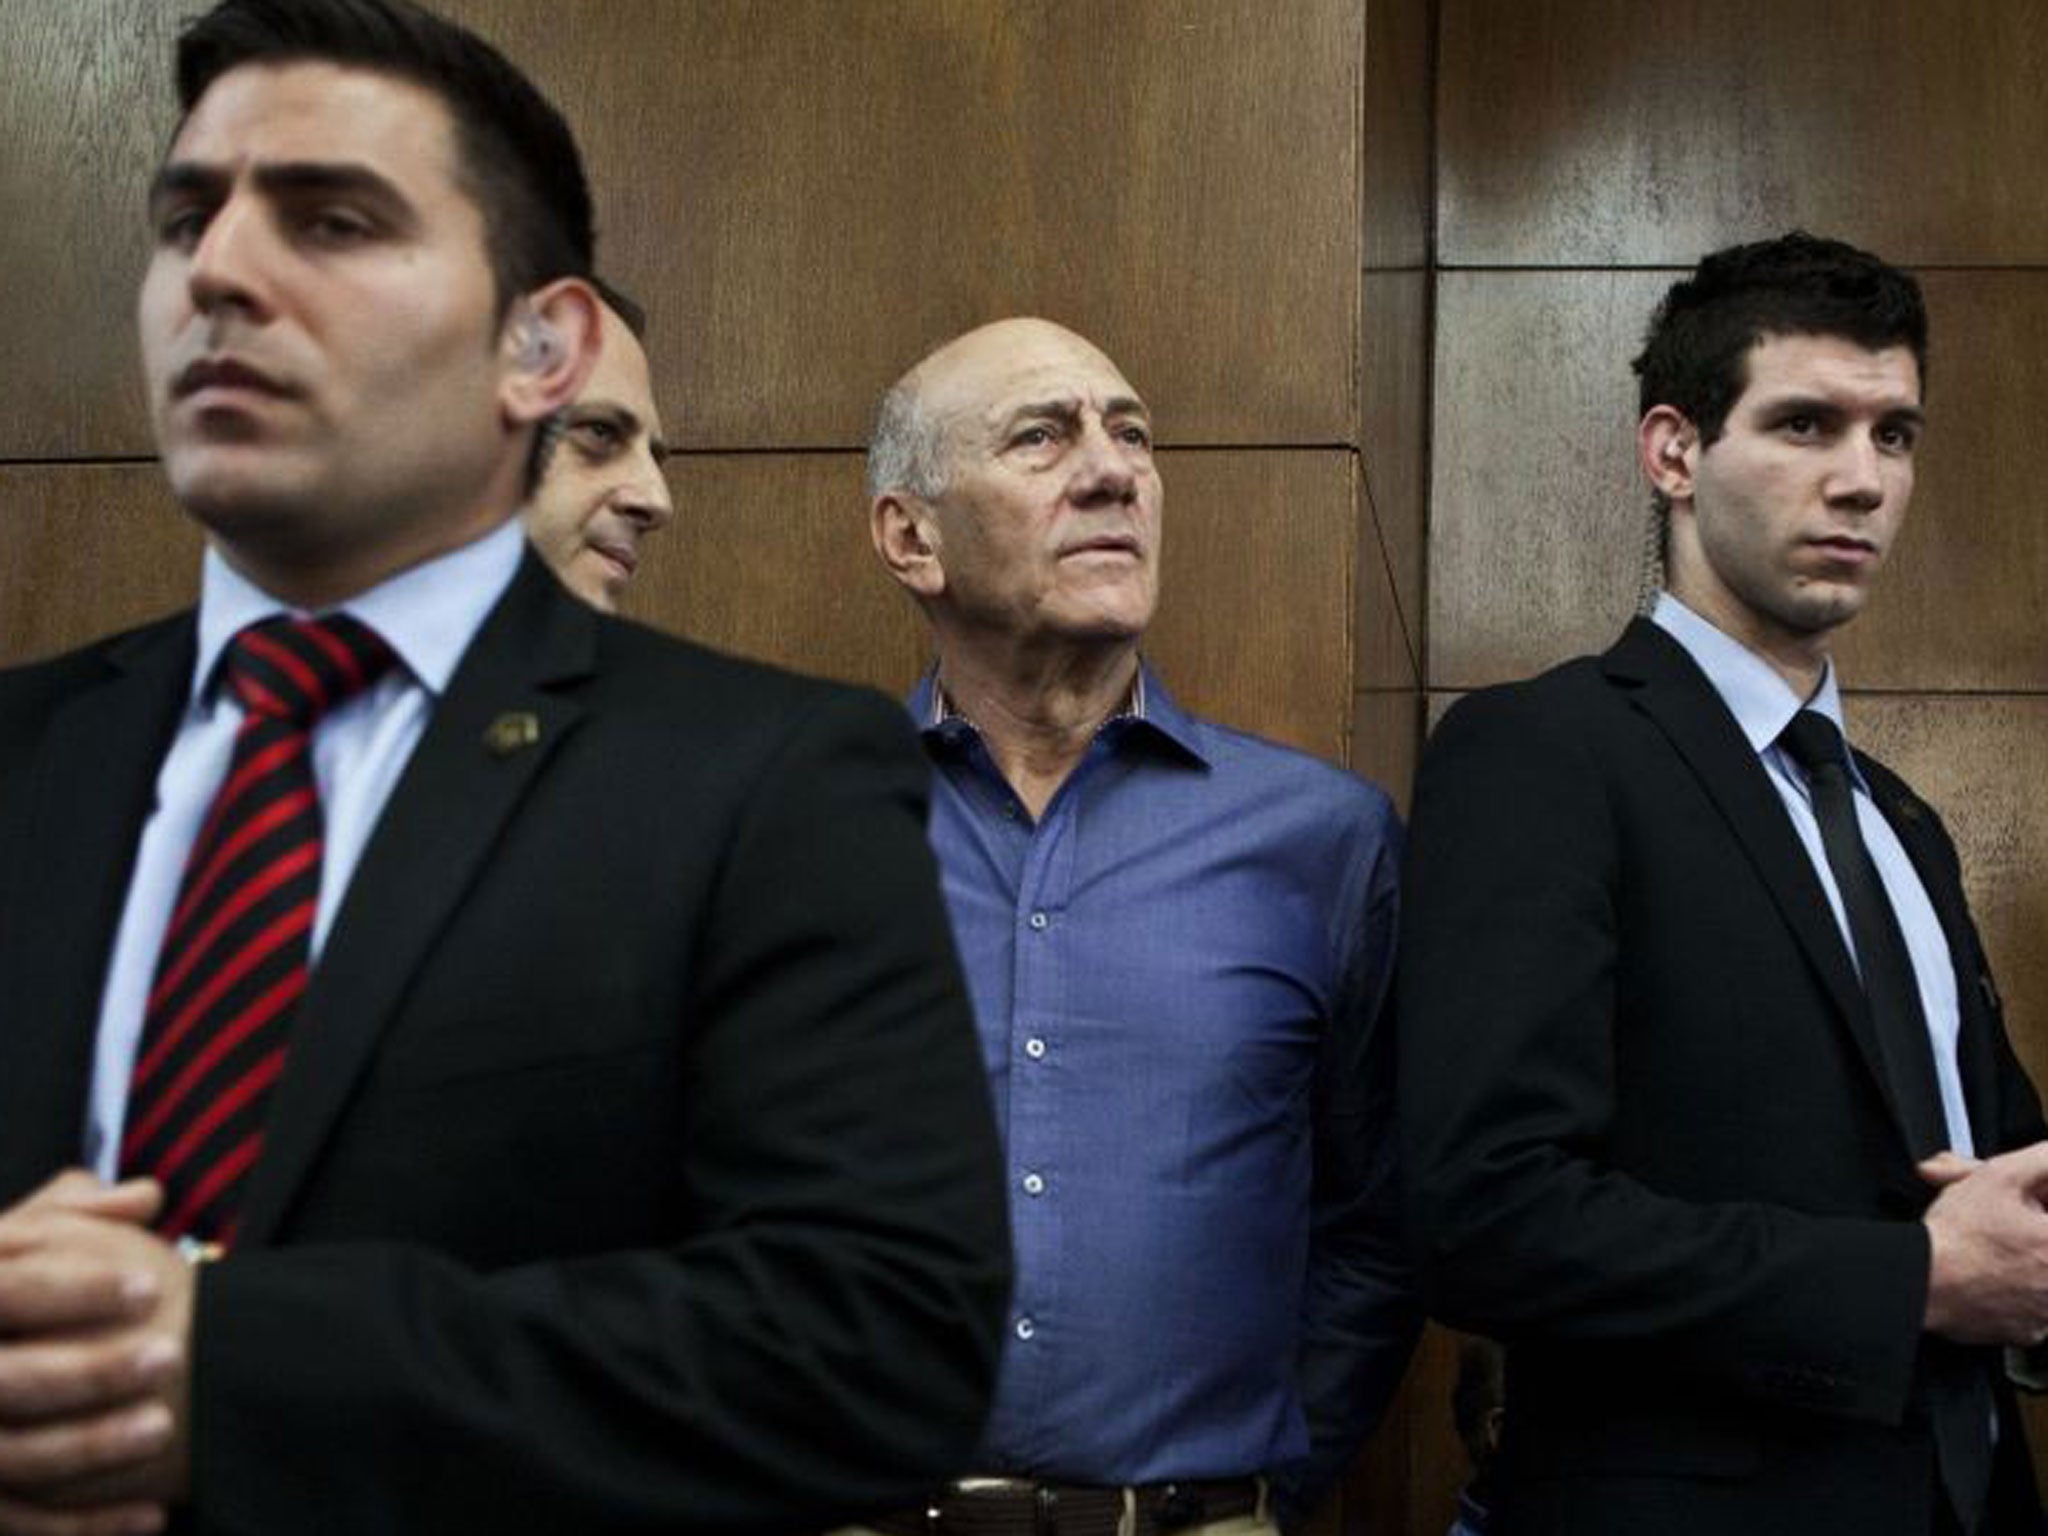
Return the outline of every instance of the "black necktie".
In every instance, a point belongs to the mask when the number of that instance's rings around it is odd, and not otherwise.
[[[1845,910],[1856,959],[1883,1058],[1888,1085],[1916,1159],[1928,1157],[1950,1144],[1917,982],[1896,916],[1859,829],[1844,742],[1835,724],[1817,712],[1803,709],[1780,736],[1780,742],[1806,773],[1824,850]]]
[[[1806,773],[1826,857],[1842,899],[1890,1090],[1917,1159],[1950,1145],[1915,974],[1896,917],[1858,826],[1844,743],[1836,725],[1819,713],[1802,709],[1778,739]],[[1964,1532],[1973,1530],[1987,1500],[1992,1464],[1992,1400],[1983,1365],[1973,1354],[1943,1352],[1928,1362],[1927,1389],[1942,1480]]]

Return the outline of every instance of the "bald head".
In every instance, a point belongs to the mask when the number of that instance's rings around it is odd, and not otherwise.
[[[972,412],[1006,379],[1034,371],[1042,375],[1076,364],[1113,376],[1133,402],[1137,398],[1113,362],[1087,339],[1053,322],[1035,317],[1010,317],[979,326],[941,345],[907,371],[883,397],[868,453],[867,486],[870,500],[892,491],[906,491],[929,501],[943,493],[948,471],[948,435],[963,411]]]

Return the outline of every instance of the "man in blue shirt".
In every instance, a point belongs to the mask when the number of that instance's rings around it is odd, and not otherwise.
[[[920,363],[884,399],[869,462],[874,544],[931,622],[938,662],[910,703],[936,773],[931,831],[974,1000],[1007,1153],[1018,1271],[998,1398],[969,1479],[934,1496],[941,1528],[970,1532],[1024,1516],[1069,1535],[1292,1523],[1342,1471],[1398,1384],[1418,1322],[1390,1211],[1388,1038],[1379,1021],[1395,924],[1398,821],[1379,790],[1318,760],[1185,714],[1139,657],[1157,597],[1162,497],[1147,406],[1108,358],[1081,337],[1042,320],[1008,319],[961,336]],[[922,1510],[893,1526],[929,1528]]]
[[[1495,1532],[1686,1536],[2012,1536],[2041,1529],[2023,1431],[1994,1346],[2037,1344],[2048,1332],[2048,1153],[2037,1097],[2013,1055],[1949,841],[1935,813],[1890,771],[1845,744],[1831,638],[1860,611],[1899,532],[1913,485],[1928,329],[1918,284],[1864,251],[1797,234],[1714,253],[1665,296],[1640,359],[1639,458],[1662,522],[1665,588],[1609,651],[1461,701],[1438,726],[1418,775],[1400,981],[1402,1161],[1431,1303],[1449,1322],[1506,1340],[1505,1418],[1494,1481]]]

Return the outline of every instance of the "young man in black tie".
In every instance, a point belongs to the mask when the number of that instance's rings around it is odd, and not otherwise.
[[[2048,1155],[2037,1098],[2012,1054],[1949,841],[1930,807],[1844,738],[1830,638],[1862,609],[1907,510],[1921,428],[1927,320],[1913,279],[1854,248],[1797,234],[1714,253],[1664,298],[1642,354],[1639,456],[1663,524],[1664,588],[1609,652],[1457,704],[1434,733],[1418,779],[1399,979],[1404,1167],[1428,1291],[1442,1317],[1507,1341],[1506,1417],[1495,1484],[1500,1532],[1907,1535],[2035,1531],[2040,1514],[1999,1346],[2034,1344],[2048,1327]]]

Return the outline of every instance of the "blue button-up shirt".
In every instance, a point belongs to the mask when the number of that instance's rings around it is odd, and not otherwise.
[[[1131,711],[1106,723],[1036,823],[1017,800],[970,722],[947,714],[929,677],[910,702],[935,768],[931,833],[976,1010],[1007,1154],[1018,1275],[996,1404],[974,1470],[1112,1485],[1269,1472],[1302,1498],[1340,1471],[1398,1382],[1419,1320],[1393,1224],[1390,1030],[1379,1025],[1395,933],[1399,824],[1375,787],[1303,754],[1187,716],[1147,672]]]

